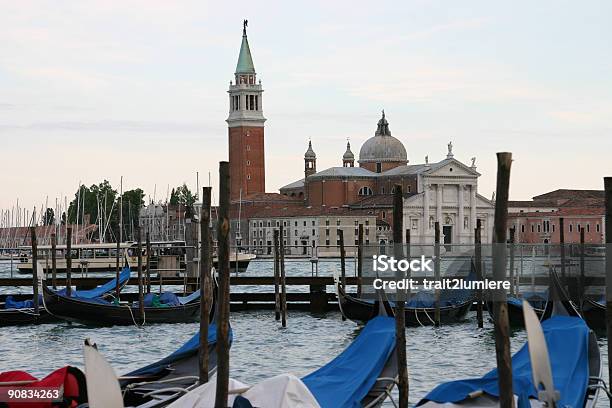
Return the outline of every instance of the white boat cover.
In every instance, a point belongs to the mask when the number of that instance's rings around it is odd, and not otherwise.
[[[229,391],[228,406],[232,406],[237,394],[249,400],[254,407],[269,408],[320,408],[319,404],[304,383],[298,378],[290,374],[283,374],[265,380],[253,386],[249,386],[233,379],[229,380]],[[195,389],[171,404],[168,408],[214,408],[216,384],[216,375],[211,378],[209,382]]]

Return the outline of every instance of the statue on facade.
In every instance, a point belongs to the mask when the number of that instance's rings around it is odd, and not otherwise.
[[[448,152],[447,157],[449,158],[453,157],[452,147],[453,149],[452,141],[450,141],[447,146],[448,150]]]
[[[471,160],[471,167],[473,168],[477,167],[475,165],[476,157],[472,157]]]

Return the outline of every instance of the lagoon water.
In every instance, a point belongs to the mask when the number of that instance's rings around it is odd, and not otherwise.
[[[97,328],[65,323],[56,323],[37,326],[7,327],[0,328],[0,371],[25,370],[37,376],[43,376],[55,369],[68,364],[83,368],[82,346],[84,339],[89,338],[95,342],[119,375],[168,355],[194,334],[199,324],[153,325]],[[274,311],[246,311],[231,313],[231,322],[234,333],[234,341],[231,351],[231,376],[247,383],[253,383],[268,377],[287,372],[302,376],[316,369],[336,356],[355,338],[362,326],[350,321],[342,321],[338,311],[315,316],[307,312],[289,311],[288,326],[284,330],[274,318]],[[436,327],[407,328],[407,353],[409,361],[410,401],[412,406],[439,382],[481,376],[495,366],[495,349],[492,324],[486,320],[484,329],[477,329],[475,312],[470,312],[465,323]],[[287,262],[287,276],[311,275],[310,262]],[[272,273],[271,261],[252,262],[246,274],[259,276]],[[527,339],[523,329],[512,332],[511,344],[513,352],[519,349]],[[339,269],[338,263],[323,263],[319,264],[319,275],[330,275]],[[274,288],[252,287],[232,287],[237,291],[270,291]],[[10,263],[0,263],[0,277],[10,277]],[[607,339],[601,338],[600,344],[607,368]],[[599,407],[609,406],[604,395],[600,395]],[[31,288],[20,287],[22,293],[31,293]],[[5,292],[16,292],[15,288],[3,288]],[[346,268],[351,274],[354,266],[350,263]],[[295,291],[308,289],[291,287]],[[607,382],[607,369],[603,375]],[[389,401],[384,406],[393,406]]]

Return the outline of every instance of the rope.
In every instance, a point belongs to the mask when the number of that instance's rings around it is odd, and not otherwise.
[[[141,325],[139,325],[136,321],[130,305],[128,304],[123,306],[127,307],[130,313],[130,315],[135,326],[142,329],[146,322],[146,312],[143,313],[143,321]]]
[[[427,311],[427,309],[423,309],[426,315],[432,324],[435,325],[435,324],[434,320],[430,317]]]

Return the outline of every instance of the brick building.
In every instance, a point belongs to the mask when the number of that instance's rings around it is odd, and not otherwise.
[[[605,214],[604,192],[599,190],[582,190],[561,189],[533,197],[533,201],[509,201],[509,228],[516,228],[516,241],[522,243],[549,243],[556,244],[560,242],[560,219],[563,218],[564,230],[564,239],[566,243],[580,243],[580,229],[585,230],[585,243],[600,244],[605,242],[604,230]]]

